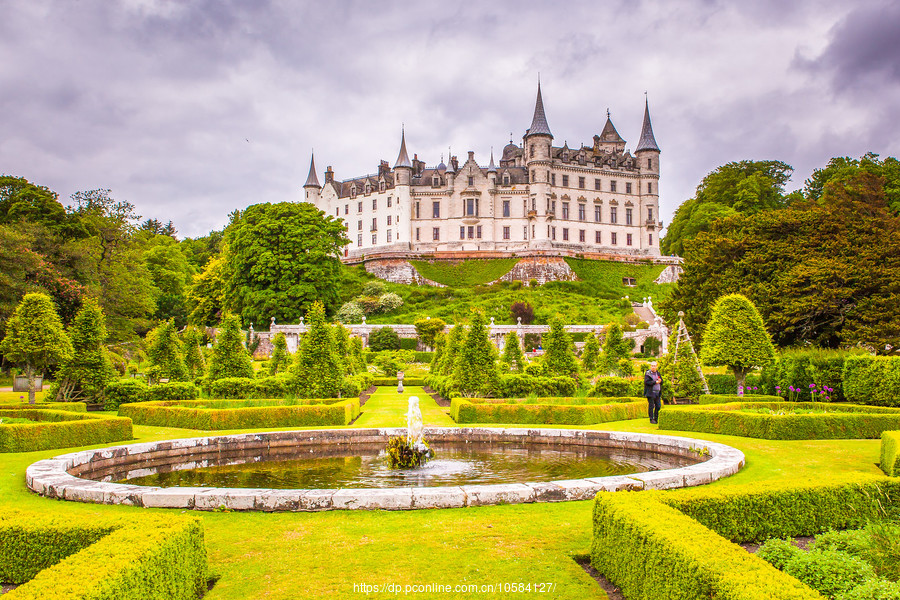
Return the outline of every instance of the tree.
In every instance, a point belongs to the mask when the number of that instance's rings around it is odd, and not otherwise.
[[[374,351],[391,350],[398,350],[400,347],[400,338],[393,328],[387,327],[381,327],[372,331],[369,337],[369,348]]]
[[[868,173],[883,180],[883,185],[885,201],[888,207],[895,215],[900,213],[900,161],[893,157],[880,160],[877,154],[867,153],[858,160],[847,157],[832,158],[825,168],[815,170],[810,178],[805,182],[804,195],[807,200],[824,205],[826,187],[830,181],[839,183],[857,178],[861,173]]]
[[[189,326],[183,331],[182,340],[184,352],[184,362],[190,379],[195,379],[204,375],[206,370],[206,361],[200,346],[202,340],[202,336],[199,330],[195,327]]]
[[[166,320],[148,335],[148,339],[151,343],[148,352],[151,365],[150,374],[155,379],[167,378],[174,381],[188,381],[188,371],[184,361],[182,346],[177,334],[177,330],[172,320]]]
[[[512,371],[521,373],[524,369],[526,362],[519,342],[519,338],[516,332],[509,332],[505,338],[504,348],[502,357],[502,361],[508,365]]]
[[[452,328],[447,336],[446,342],[443,354],[443,361],[440,367],[440,375],[451,376],[455,370],[460,350],[466,336],[466,328],[460,322]]]
[[[545,351],[543,365],[545,373],[549,376],[575,376],[578,371],[578,364],[574,354],[572,341],[559,315],[550,320],[550,329],[544,336],[543,342]]]
[[[447,342],[447,335],[442,332],[437,334],[434,341],[434,352],[430,366],[430,372],[433,374],[440,374],[444,358],[444,355]]]
[[[670,335],[668,345],[668,352],[659,360],[659,370],[666,385],[663,386],[663,400],[667,401],[673,398],[689,398],[696,401],[703,389],[703,384],[700,375],[700,363],[697,355],[690,340],[680,343],[678,350],[677,361],[674,365],[677,330]]]
[[[97,402],[102,398],[107,384],[113,376],[113,369],[108,352],[104,344],[106,339],[105,319],[102,310],[94,298],[86,298],[77,314],[69,331],[73,352],[70,358],[62,364],[57,376],[56,401],[73,401],[82,400]]]
[[[165,235],[158,235],[148,242],[149,247],[144,253],[144,259],[152,282],[156,290],[156,310],[153,317],[157,319],[166,319],[173,318],[177,327],[184,327],[187,321],[186,294],[195,272],[194,268],[190,265],[173,238]]]
[[[243,344],[239,316],[230,314],[226,316],[220,326],[216,336],[216,341],[209,364],[208,377],[211,381],[228,377],[238,377],[253,378],[254,374],[251,358]]]
[[[499,375],[496,363],[496,349],[490,340],[483,313],[476,310],[472,315],[465,340],[460,349],[455,368],[452,375],[454,387],[459,390],[462,395],[473,397],[478,395],[490,397],[496,393],[499,381]]]
[[[280,331],[273,339],[273,350],[268,362],[268,375],[273,376],[286,371],[290,364],[290,360],[287,348],[286,336]]]
[[[187,292],[185,301],[188,312],[187,321],[198,326],[212,326],[221,321],[225,310],[225,296],[227,285],[227,265],[224,257],[216,257],[209,261],[201,273],[193,276],[192,283]]]
[[[225,256],[228,266],[226,297],[230,308],[240,313],[247,322],[266,322],[273,317],[279,321],[296,322],[317,301],[330,313],[337,309],[340,299],[336,288],[340,278],[340,251],[348,243],[343,222],[332,216],[327,216],[309,202],[283,202],[274,204],[255,204],[235,216],[226,230]]]
[[[334,339],[326,322],[324,306],[319,302],[315,302],[307,313],[306,318],[309,329],[302,338],[295,362],[294,369],[300,396],[307,398],[333,398],[339,396],[343,375],[343,367],[334,347]]]
[[[356,364],[354,360],[349,360],[350,346],[350,332],[342,324],[336,324],[331,327],[335,352],[338,357],[341,361],[346,375],[354,375],[357,371]]]
[[[365,352],[361,338],[353,336],[350,340],[350,356],[353,363],[355,372],[359,373],[367,371],[367,365],[365,357]]]
[[[588,371],[592,371],[597,368],[600,354],[600,345],[595,333],[590,333],[587,338],[583,349],[581,358],[584,369]]]
[[[774,347],[760,315],[753,303],[743,295],[733,294],[720,298],[713,307],[711,317],[706,329],[701,355],[702,362],[709,366],[726,366],[733,371],[737,381],[738,390],[743,389],[746,374],[755,368],[764,368],[775,360]]]
[[[697,188],[695,197],[682,204],[676,211],[661,245],[661,251],[665,254],[675,254],[682,255],[685,251],[685,243],[703,231],[708,231],[715,221],[737,214],[754,214],[760,211],[783,207],[791,200],[784,195],[784,187],[791,177],[792,167],[780,161],[745,161],[727,163],[706,176]]]
[[[534,313],[533,308],[528,302],[515,302],[510,307],[511,316],[514,322],[518,322],[518,319],[521,318],[521,323],[526,325],[531,324],[534,320]]]
[[[49,297],[40,293],[30,293],[25,295],[7,324],[5,337],[0,345],[0,350],[6,359],[24,368],[29,382],[29,403],[35,403],[35,377],[47,367],[68,361],[73,353],[71,342]]]
[[[422,319],[417,319],[414,323],[419,341],[427,348],[434,348],[436,337],[443,332],[446,327],[446,322],[439,318],[426,318]]]
[[[625,339],[621,328],[616,322],[607,327],[604,342],[602,347],[603,353],[600,359],[600,367],[602,371],[609,374],[619,372],[619,362],[623,359],[629,358],[630,350],[629,340]]]

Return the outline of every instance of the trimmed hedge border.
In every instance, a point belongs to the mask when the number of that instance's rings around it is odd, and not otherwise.
[[[79,413],[85,413],[87,409],[87,405],[82,402],[39,402],[34,404],[24,403],[12,403],[0,404],[0,410],[42,409],[47,409],[56,410]]]
[[[123,598],[170,598],[174,600],[191,600],[200,597],[207,589],[208,565],[203,530],[198,518],[182,516],[132,516],[127,519],[101,519],[69,515],[64,520],[22,511],[0,512],[0,581],[22,584],[4,596],[12,600],[36,600],[40,599],[69,600],[88,598],[95,600],[117,600]]]
[[[25,418],[39,422],[10,424],[0,426],[0,452],[28,452],[99,444],[133,439],[132,419],[69,411],[27,408],[29,409],[0,409],[0,417],[14,417]]]
[[[647,413],[646,402],[636,398],[634,402],[620,403],[572,405],[504,403],[500,404],[488,403],[479,404],[464,398],[454,398],[451,403],[450,416],[458,423],[523,424],[555,424],[588,425],[639,418]]]
[[[698,396],[698,403],[702,405],[711,404],[723,404],[737,402],[784,402],[784,398],[780,396],[760,395],[713,394],[712,394]]]
[[[882,433],[881,442],[881,455],[880,466],[887,476],[900,477],[900,431],[887,431]]]
[[[396,387],[398,384],[398,379],[395,377],[374,377],[372,385],[379,386],[391,386]],[[404,377],[403,383],[405,387],[408,386],[425,386],[425,381],[424,377]]]
[[[211,408],[184,406],[188,402],[147,402],[122,405],[119,410],[120,416],[129,416],[134,424],[204,430],[218,430],[287,427],[340,426],[348,425],[361,414],[359,398],[353,398],[325,404],[299,404],[294,401],[284,401],[272,400],[273,404],[265,406],[226,408]],[[207,404],[212,401],[198,401],[198,405]]]
[[[900,363],[900,357],[891,357],[864,355],[854,355],[846,358],[844,363],[842,387],[845,398],[850,402],[883,406],[895,407],[900,406]]]
[[[585,405],[601,405],[621,403],[642,402],[646,402],[645,398],[627,396],[625,397],[543,397],[535,398],[531,397],[523,398],[462,398],[474,404],[502,404],[525,405],[541,405],[545,404],[556,405],[582,406]]]
[[[597,493],[593,521],[592,565],[633,600],[726,598],[730,600],[822,599],[818,593],[733,543],[777,537],[811,535],[834,528],[839,529],[864,525],[867,520],[900,510],[900,482],[878,477],[862,478],[853,480],[796,484],[751,484],[729,488],[701,488],[662,493],[655,491],[626,494]]]
[[[879,439],[884,431],[900,429],[900,409],[853,405],[839,405],[827,403],[744,402],[661,411],[659,417],[659,430],[689,431],[765,439],[782,440],[827,439]],[[827,408],[842,414],[813,414],[771,415],[740,412],[741,408],[766,408],[774,410],[800,408]]]

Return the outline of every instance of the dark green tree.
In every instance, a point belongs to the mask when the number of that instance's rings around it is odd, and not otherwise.
[[[751,301],[741,294],[732,294],[720,298],[713,307],[712,314],[704,335],[704,342],[701,352],[701,359],[706,366],[726,366],[735,374],[738,390],[743,390],[746,374],[756,368],[764,368],[774,361],[775,357],[774,347],[761,316]]]
[[[447,335],[443,333],[439,333],[435,338],[434,343],[434,353],[430,365],[430,372],[434,374],[439,374],[442,363],[447,340]]]
[[[290,359],[287,347],[286,336],[280,331],[273,339],[273,350],[268,362],[268,375],[273,376],[284,372],[290,367]]]
[[[106,336],[105,320],[102,310],[94,298],[86,298],[68,331],[73,349],[70,359],[63,363],[57,375],[56,401],[76,401],[99,402],[102,398],[106,385],[113,377],[113,369],[108,352],[105,346]]]
[[[584,345],[581,358],[582,364],[585,370],[592,371],[597,368],[600,356],[600,343],[595,333],[590,333],[587,338]]]
[[[189,326],[184,331],[182,335],[182,340],[184,352],[184,360],[189,379],[195,379],[204,375],[206,371],[206,363],[204,355],[201,349],[202,336],[200,331],[196,327]]]
[[[443,319],[437,318],[424,318],[422,319],[417,319],[414,323],[418,337],[422,344],[427,348],[433,348],[435,345],[435,339],[439,334],[443,333],[447,323]]]
[[[372,351],[397,350],[400,348],[400,340],[399,336],[393,328],[389,327],[383,327],[373,330],[369,336],[369,346]]]
[[[222,320],[222,316],[225,312],[225,296],[227,285],[227,265],[224,257],[214,257],[206,265],[201,273],[193,276],[191,284],[187,290],[185,301],[188,314],[187,321],[198,326],[213,326]]]
[[[476,310],[472,314],[465,340],[460,348],[455,368],[452,375],[454,387],[459,390],[462,395],[471,397],[480,396],[490,397],[496,394],[499,381],[499,374],[496,363],[497,357],[497,350],[490,340],[483,313]]]
[[[857,178],[862,173],[866,173],[882,179],[885,202],[887,206],[895,215],[900,213],[900,161],[893,157],[881,160],[877,154],[868,153],[859,159],[854,159],[847,157],[832,158],[825,168],[815,170],[810,178],[805,183],[803,194],[810,201],[821,204],[825,202],[825,194],[827,183],[833,182],[839,185]]]
[[[503,348],[502,360],[511,370],[519,373],[523,372],[526,364],[525,358],[520,345],[518,335],[514,332],[509,332],[505,337],[504,350]]]
[[[156,290],[156,311],[153,316],[157,319],[174,319],[177,328],[184,327],[187,320],[186,295],[196,270],[190,264],[173,238],[166,235],[157,235],[146,242],[147,248],[144,253],[144,258],[152,282]]]
[[[69,361],[73,351],[70,339],[64,330],[62,324],[50,298],[46,294],[30,293],[25,295],[7,324],[5,336],[0,346],[0,351],[7,360],[22,367],[29,381],[29,403],[35,403],[35,379],[48,367]]]
[[[675,362],[675,348],[677,332],[673,332],[668,341],[668,352],[662,356],[659,362],[659,371],[665,383],[662,391],[664,400],[668,401],[674,397],[695,400],[702,394],[703,386],[699,371],[700,363],[697,355],[690,340],[680,343],[678,350],[677,362]]]
[[[225,233],[225,253],[228,269],[226,297],[230,308],[241,314],[247,322],[267,322],[272,316],[280,322],[296,322],[316,302],[321,302],[329,313],[336,311],[340,303],[337,285],[340,279],[340,251],[348,243],[343,222],[332,216],[327,216],[309,202],[283,202],[274,204],[255,204],[234,216]]]
[[[243,336],[241,332],[240,319],[237,315],[227,315],[219,327],[209,364],[208,379],[215,380],[230,377],[240,377],[253,378],[254,374],[251,358],[243,344]]]
[[[184,356],[181,342],[178,337],[177,330],[172,320],[167,320],[162,323],[148,335],[149,346],[148,353],[151,365],[150,370],[151,378],[156,379],[167,378],[173,381],[185,381],[189,378],[187,368],[184,361]]]
[[[575,376],[578,372],[578,363],[575,357],[571,337],[566,330],[562,320],[558,315],[550,320],[550,328],[543,338],[543,346],[545,351],[543,363],[544,372],[549,376]]]
[[[344,373],[340,358],[336,352],[333,336],[328,325],[325,321],[325,308],[320,302],[315,302],[306,315],[306,322],[309,328],[306,334],[302,337],[294,366],[294,371],[300,396],[307,398],[333,398],[339,396]]]
[[[367,371],[367,365],[365,357],[365,351],[361,338],[355,336],[350,338],[350,353],[351,359],[354,365],[355,372],[359,373]]]
[[[450,331],[447,335],[446,341],[443,353],[443,360],[440,366],[440,375],[449,376],[453,374],[456,367],[458,356],[466,337],[466,327],[458,322]]]
[[[619,364],[622,359],[626,359],[630,354],[630,346],[629,341],[624,338],[622,329],[617,323],[613,323],[606,328],[605,337],[602,347],[603,352],[599,361],[599,366],[600,370],[607,374],[616,374],[620,372]]]
[[[331,326],[334,348],[336,354],[341,361],[345,375],[351,375],[356,374],[357,370],[355,361],[350,358],[350,332],[340,323]]]

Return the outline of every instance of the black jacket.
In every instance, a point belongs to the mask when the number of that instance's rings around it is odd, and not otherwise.
[[[649,370],[644,373],[644,388],[643,393],[644,397],[650,397],[653,392],[652,390],[654,385],[656,382],[652,371]],[[659,378],[660,385],[662,385],[662,378],[659,372],[654,375]]]

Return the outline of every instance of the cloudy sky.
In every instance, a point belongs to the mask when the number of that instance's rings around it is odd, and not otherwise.
[[[800,187],[812,170],[837,155],[900,155],[900,2],[885,1],[578,1],[433,2],[252,0],[3,0],[0,34],[0,173],[21,176],[57,191],[65,204],[74,191],[109,187],[114,197],[133,202],[142,216],[174,221],[182,236],[199,236],[226,223],[229,211],[257,202],[299,200],[313,147],[320,173],[330,164],[341,179],[376,171],[379,159],[396,160],[401,124],[405,124],[410,152],[435,165],[450,146],[461,157],[470,149],[483,164],[513,136],[518,142],[531,120],[538,72],[555,144],[587,142],[602,129],[608,108],[619,131],[633,149],[640,132],[644,93],[648,93],[656,138],[662,150],[661,198],[666,221],[707,172],[733,159],[780,159],[795,167],[793,187]]]

